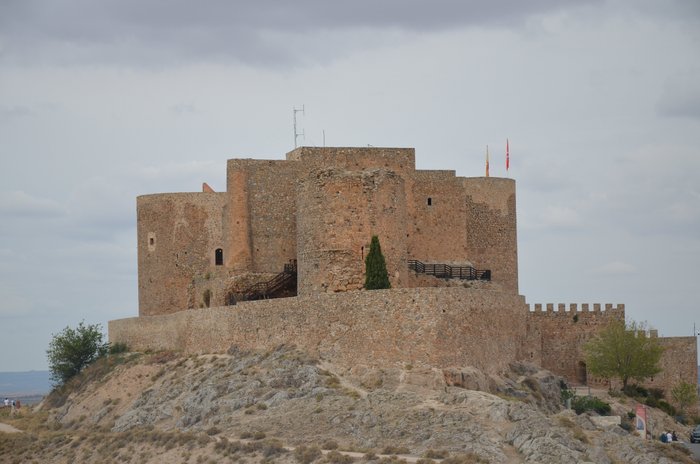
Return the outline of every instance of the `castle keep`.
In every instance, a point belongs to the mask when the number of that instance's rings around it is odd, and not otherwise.
[[[406,148],[338,148],[302,147],[288,153],[285,160],[229,159],[226,192],[214,192],[205,184],[204,192],[145,195],[137,198],[139,317],[109,322],[110,342],[124,342],[137,349],[174,349],[189,352],[224,352],[233,344],[243,348],[263,349],[291,343],[311,353],[346,365],[425,362],[440,367],[471,365],[492,372],[516,360],[532,361],[577,383],[588,382],[582,346],[612,319],[624,319],[624,305],[600,305],[528,307],[518,290],[515,182],[511,179],[487,177],[459,178],[454,171],[415,170],[415,150]],[[694,383],[697,376],[697,356],[694,336],[662,340],[673,349],[664,354],[664,373],[653,381],[667,389],[683,380]],[[372,235],[379,237],[392,286],[390,290],[363,291],[364,261]]]

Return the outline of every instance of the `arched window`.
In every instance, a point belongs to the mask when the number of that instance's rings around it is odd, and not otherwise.
[[[218,265],[223,265],[223,250],[220,248],[219,248],[215,250],[215,265],[220,266]]]

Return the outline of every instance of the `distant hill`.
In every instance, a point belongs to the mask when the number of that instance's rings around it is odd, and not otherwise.
[[[49,371],[29,371],[25,372],[0,372],[0,397],[22,397],[44,395],[48,393],[51,389],[51,384],[49,378]]]

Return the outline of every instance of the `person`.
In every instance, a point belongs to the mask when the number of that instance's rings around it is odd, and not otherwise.
[[[677,440],[678,442],[678,438],[675,430],[673,431],[672,432],[672,441],[676,442]]]
[[[11,414],[9,415],[14,416],[16,413],[16,403],[14,399],[11,402]]]
[[[665,438],[667,438],[666,442],[668,443],[672,443],[673,439],[672,437],[672,433],[671,432],[667,432],[667,437]]]
[[[667,441],[667,435],[665,431],[660,435],[660,439],[662,443],[666,443]]]
[[[9,407],[10,406],[10,402],[8,398],[6,396],[4,400],[4,405],[5,407]]]

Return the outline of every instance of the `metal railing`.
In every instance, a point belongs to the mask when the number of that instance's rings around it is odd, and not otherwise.
[[[445,264],[426,264],[416,260],[408,260],[408,267],[415,272],[446,279],[451,278],[466,280],[480,280],[491,281],[491,270],[478,270],[470,266],[456,266]]]
[[[279,292],[286,290],[296,294],[297,282],[297,262],[294,260],[289,263],[284,265],[284,270],[268,281],[260,282],[253,284],[241,292],[232,292],[227,295],[227,305],[235,305],[237,301],[249,301],[274,298],[278,297]]]

